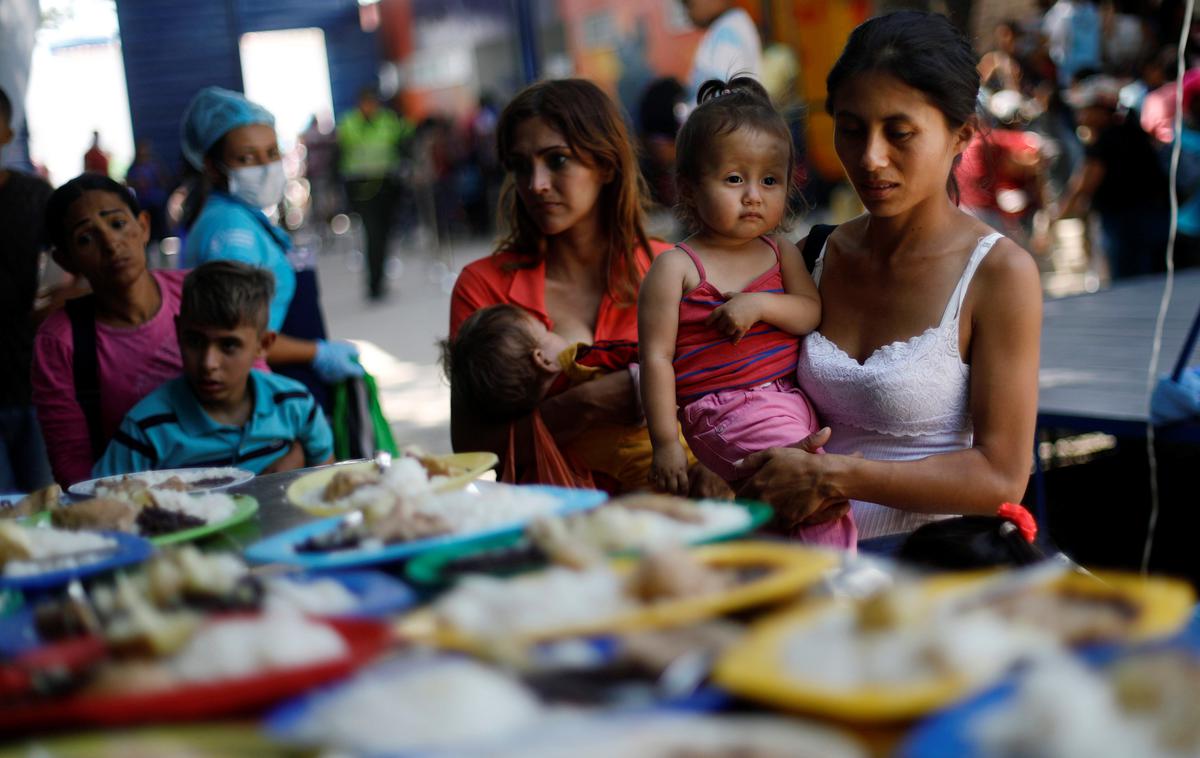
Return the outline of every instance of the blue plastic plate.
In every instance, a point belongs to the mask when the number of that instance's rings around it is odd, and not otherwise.
[[[1009,680],[986,692],[949,709],[919,724],[897,752],[897,758],[956,758],[979,754],[979,748],[970,732],[970,724],[981,714],[1005,703],[1015,695],[1017,687],[1015,681]]]
[[[0,574],[0,587],[28,591],[54,588],[68,583],[73,579],[94,575],[124,566],[139,563],[148,558],[154,551],[153,545],[143,538],[123,533],[107,532],[98,532],[114,540],[117,544],[114,552],[100,560],[83,565],[20,577],[7,577]]]
[[[991,689],[927,719],[914,730],[896,753],[896,758],[955,758],[981,753],[970,732],[971,723],[984,713],[1005,705],[1017,694],[1023,672],[1016,672]],[[1153,642],[1132,648],[1111,644],[1091,646],[1075,653],[1089,666],[1101,669],[1113,664],[1124,656],[1146,651],[1170,649],[1187,651],[1200,656],[1200,614],[1183,631],[1171,639]]]
[[[321,553],[299,553],[294,546],[310,538],[334,530],[344,517],[336,516],[301,525],[251,545],[244,553],[251,562],[291,564],[311,569],[329,569],[385,563],[400,560],[433,548],[463,543],[500,535],[517,533],[524,527],[526,520],[516,521],[487,530],[394,544],[371,550],[356,549]],[[540,485],[526,485],[520,489],[552,495],[560,501],[554,512],[559,515],[595,508],[607,499],[607,494],[598,490],[572,489]],[[487,497],[485,489],[479,497]]]
[[[339,618],[382,618],[395,614],[416,604],[418,599],[414,591],[398,580],[382,572],[367,570],[350,570],[333,573],[303,573],[286,575],[288,581],[309,582],[321,579],[331,579],[340,583],[357,599],[357,605]],[[32,608],[25,607],[8,616],[0,617],[0,657],[12,656],[39,646],[43,643],[37,634]]]

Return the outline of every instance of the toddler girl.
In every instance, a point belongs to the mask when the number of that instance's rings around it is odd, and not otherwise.
[[[676,177],[680,216],[695,233],[655,260],[641,287],[638,308],[643,401],[653,447],[652,481],[665,492],[687,493],[687,459],[675,431],[676,408],[688,445],[699,460],[736,487],[740,477],[735,463],[755,451],[798,443],[818,428],[812,407],[793,381],[802,336],[820,323],[820,298],[795,244],[769,236],[784,220],[794,173],[794,150],[787,124],[773,108],[764,89],[753,79],[739,76],[728,83],[712,80],[700,87],[698,105],[678,134]],[[849,514],[821,524],[793,524],[793,535],[805,541],[850,549],[856,542],[856,530]]]

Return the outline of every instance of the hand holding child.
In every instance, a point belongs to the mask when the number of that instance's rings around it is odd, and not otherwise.
[[[671,443],[654,446],[650,479],[657,489],[670,494],[686,495],[688,491],[687,457],[682,445],[676,441]]]
[[[727,302],[714,310],[706,321],[708,325],[731,337],[734,344],[738,343],[754,324],[762,319],[761,302],[755,293],[724,293]]]

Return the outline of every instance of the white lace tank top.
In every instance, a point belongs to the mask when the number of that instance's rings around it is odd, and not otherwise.
[[[969,284],[980,263],[1002,235],[996,232],[982,238],[974,249],[938,325],[907,340],[894,342],[878,349],[861,364],[816,330],[804,339],[796,379],[817,410],[818,416],[833,431],[827,452],[847,454],[860,450],[869,460],[911,460],[971,447],[974,438],[968,404],[970,372],[959,351],[959,315]],[[909,512],[872,503],[852,501],[852,510],[861,539],[912,531],[921,525],[947,516]],[[819,286],[827,244],[814,266],[813,277]]]

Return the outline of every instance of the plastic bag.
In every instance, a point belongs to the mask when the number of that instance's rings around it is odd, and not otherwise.
[[[1152,422],[1156,425],[1163,425],[1191,420],[1200,420],[1200,367],[1193,367],[1182,371],[1177,380],[1169,376],[1161,377],[1153,392],[1151,402],[1151,412]]]
[[[516,462],[516,423],[510,424],[508,445],[500,478],[502,482],[547,484],[571,488],[595,488],[595,483],[591,474],[582,464],[562,452],[542,420],[540,412],[536,410],[530,416],[533,440],[534,461],[518,473]]]
[[[333,407],[331,423],[334,437],[334,451],[336,460],[347,460],[359,458],[371,458],[379,451],[386,451],[396,456],[399,452],[387,421],[379,402],[377,386],[373,377],[365,371],[362,376],[343,381],[333,387]]]

